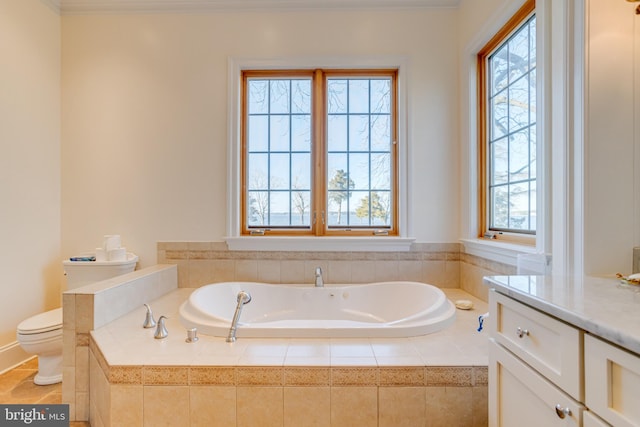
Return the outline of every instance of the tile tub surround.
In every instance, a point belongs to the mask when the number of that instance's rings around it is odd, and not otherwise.
[[[282,251],[229,251],[225,242],[158,242],[158,263],[178,265],[178,273],[179,287],[195,288],[211,283],[231,281],[253,281],[269,283],[313,283],[315,267],[322,267],[325,283],[342,283],[349,284],[388,281],[415,281],[427,283],[444,288],[459,288],[460,274],[459,264],[461,245],[457,243],[414,244],[411,251],[403,252],[304,252]]]
[[[181,425],[238,426],[280,425],[285,426],[315,425],[320,426],[440,426],[444,425],[487,426],[487,334],[476,332],[478,315],[486,312],[488,305],[459,289],[443,289],[450,299],[471,299],[476,306],[472,311],[457,311],[456,323],[446,330],[426,336],[396,339],[252,339],[240,337],[236,343],[228,344],[223,338],[201,335],[198,343],[185,343],[186,332],[179,322],[178,307],[194,289],[182,288],[171,292],[151,303],[156,316],[166,314],[169,337],[163,340],[153,340],[153,331],[141,328],[145,310],[140,308],[92,332],[90,342],[91,426]]]
[[[464,253],[464,246],[458,243],[414,243],[409,252],[297,252],[275,251],[229,251],[225,242],[158,242],[157,247],[158,263],[178,265],[178,287],[194,288],[212,283],[243,280],[270,283],[313,283],[315,268],[321,266],[326,283],[341,283],[350,284],[402,280],[423,282],[442,288],[459,288],[484,301],[488,301],[487,289],[483,284],[483,276],[515,274],[516,267]]]
[[[88,421],[90,408],[89,353],[90,332],[137,308],[141,308],[143,303],[153,300],[177,288],[177,267],[173,265],[158,265],[68,291],[63,294],[63,367],[62,402],[70,405],[70,421]]]

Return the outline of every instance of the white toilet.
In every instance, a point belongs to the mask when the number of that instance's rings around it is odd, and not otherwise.
[[[38,372],[34,379],[34,383],[40,385],[54,384],[62,381],[62,325],[63,319],[61,307],[31,317],[21,322],[17,328],[17,340],[25,351],[30,354],[38,355]],[[67,289],[72,289],[134,271],[138,258],[135,254],[127,253],[127,259],[123,261],[62,261],[67,278]]]

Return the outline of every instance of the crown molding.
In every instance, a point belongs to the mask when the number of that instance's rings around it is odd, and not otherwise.
[[[41,0],[45,3],[50,5],[66,15],[79,14],[87,14],[144,13],[185,13],[227,11],[275,10],[294,10],[369,9],[405,9],[428,8],[454,8],[458,7],[460,0]]]

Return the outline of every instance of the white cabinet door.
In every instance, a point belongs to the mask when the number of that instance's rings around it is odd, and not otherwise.
[[[555,427],[581,426],[584,407],[544,378],[492,339],[489,347],[489,427]]]
[[[585,404],[606,421],[617,427],[640,427],[640,356],[621,349],[589,334],[585,338],[585,373],[586,397]]]
[[[583,416],[584,418],[583,423],[583,427],[612,427],[607,423],[605,422],[597,416],[595,415],[590,411],[584,411]]]

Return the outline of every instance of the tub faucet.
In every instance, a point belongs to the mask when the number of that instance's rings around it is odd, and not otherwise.
[[[319,267],[317,267],[315,271],[315,287],[324,287],[324,284],[322,274],[322,269]]]
[[[145,320],[143,324],[144,329],[145,328],[152,328],[156,326],[156,321],[153,316],[153,314],[151,308],[148,304],[145,303],[144,305],[146,308],[146,313]]]
[[[251,301],[251,295],[247,292],[241,290],[237,295],[237,304],[234,315],[226,342],[236,342],[236,334],[237,326],[239,321],[243,306]]]
[[[166,317],[164,316],[160,316],[157,322],[157,327],[153,337],[156,339],[163,339],[167,337],[168,336],[168,332],[165,326],[165,321]]]

